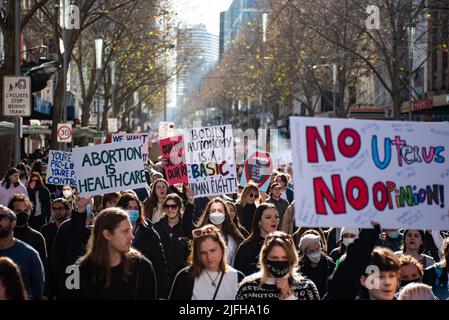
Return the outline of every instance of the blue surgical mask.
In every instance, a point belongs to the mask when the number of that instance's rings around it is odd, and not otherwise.
[[[132,225],[134,225],[139,217],[140,217],[140,214],[138,210],[127,210],[127,212],[128,214]]]
[[[91,204],[87,204],[86,207],[86,211],[87,215],[92,215],[92,206]]]
[[[395,232],[391,232],[387,235],[392,239],[396,239],[400,236],[400,232],[398,231],[393,231]]]

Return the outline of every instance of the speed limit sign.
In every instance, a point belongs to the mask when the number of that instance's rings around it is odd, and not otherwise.
[[[70,123],[59,123],[57,129],[57,141],[60,142],[71,142],[72,140],[72,124]]]

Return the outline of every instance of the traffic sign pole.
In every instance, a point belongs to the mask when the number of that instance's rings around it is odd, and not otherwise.
[[[20,33],[21,29],[20,22],[20,1],[15,1],[15,74],[19,76],[21,75],[20,56]],[[22,119],[16,117],[14,121],[15,125],[14,126],[14,166],[16,166],[20,163],[21,153],[21,146],[20,133],[22,130]]]

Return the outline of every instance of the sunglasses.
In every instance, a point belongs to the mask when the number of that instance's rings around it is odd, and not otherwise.
[[[216,231],[212,228],[208,228],[204,229],[200,228],[201,229],[196,229],[192,231],[192,235],[194,238],[198,238],[203,236],[207,236],[207,235],[216,233]]]
[[[164,209],[170,209],[174,210],[178,208],[178,205],[176,204],[166,204],[165,206],[164,204]]]
[[[247,195],[252,198],[256,198],[259,196],[256,194],[251,193]]]

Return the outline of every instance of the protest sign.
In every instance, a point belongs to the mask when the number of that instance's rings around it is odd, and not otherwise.
[[[143,162],[146,163],[148,159],[148,149],[149,139],[150,135],[146,133],[121,133],[117,134],[113,134],[112,137],[112,142],[120,142],[125,141],[140,140],[142,144],[142,148]]]
[[[174,122],[160,121],[159,124],[159,129],[158,133],[159,135],[159,139],[161,139],[173,136],[175,135],[175,129]]]
[[[449,181],[448,151],[449,147],[449,125],[441,123],[430,123],[328,119],[291,117],[290,121],[292,130],[293,168],[295,191],[295,200],[296,224],[303,226],[372,228],[372,220],[385,228],[432,229],[436,230],[449,229],[448,199]]]
[[[80,192],[81,196],[91,196],[129,189],[146,188],[146,181],[143,163],[143,153],[140,140],[125,141],[120,142],[77,148],[73,149],[72,155],[77,183],[77,187]]]
[[[232,125],[222,125],[220,126],[195,128],[187,129],[184,134],[186,157],[187,164],[212,163],[220,163],[224,161],[231,164],[235,163],[233,135]]]
[[[69,185],[75,187],[76,185],[74,166],[72,159],[72,154],[73,153],[69,152],[50,150],[49,153],[46,178],[46,184],[59,185]]]
[[[191,164],[187,165],[189,184],[192,189],[195,198],[199,197],[203,197],[216,195],[231,194],[238,192],[237,182],[236,165],[224,162],[220,163],[209,163]]]
[[[273,163],[270,154],[266,152],[260,151],[249,153],[249,157],[245,160],[242,174],[241,176],[240,185],[244,187],[250,180],[254,182],[258,185],[259,191],[266,192],[268,188],[270,182],[270,178],[273,171]]]
[[[159,142],[162,152],[162,157],[164,161],[164,165],[165,175],[168,183],[171,185],[178,183],[188,182],[187,168],[185,162],[183,135],[173,137],[162,139]]]

